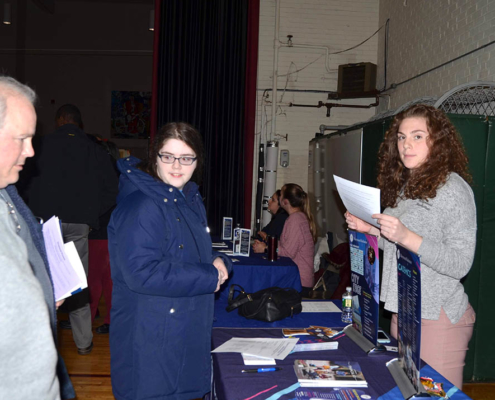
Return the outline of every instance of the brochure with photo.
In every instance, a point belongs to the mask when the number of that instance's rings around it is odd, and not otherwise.
[[[296,360],[294,364],[294,369],[301,387],[367,387],[368,385],[362,373],[361,367],[358,362],[345,361],[301,360]]]

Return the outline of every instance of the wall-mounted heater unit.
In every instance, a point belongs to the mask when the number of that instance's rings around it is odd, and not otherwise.
[[[368,62],[363,62],[363,63],[339,65],[338,82],[338,94],[364,93],[374,91],[376,88],[376,65]]]

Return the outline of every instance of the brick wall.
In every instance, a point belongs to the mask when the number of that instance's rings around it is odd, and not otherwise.
[[[495,0],[437,0],[433,1],[417,0],[381,0],[379,17],[380,25],[390,18],[387,78],[387,88],[393,83],[399,83],[491,42],[495,40]],[[390,108],[394,109],[409,101],[426,96],[438,97],[461,84],[476,80],[495,81],[495,44],[494,44],[401,85],[387,92],[390,96]],[[384,48],[381,44],[385,33],[381,30],[378,49],[378,87],[383,87]],[[379,107],[379,111],[387,110],[385,101]]]

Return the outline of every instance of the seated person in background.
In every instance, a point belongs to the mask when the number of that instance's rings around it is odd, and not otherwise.
[[[314,250],[314,246],[317,236],[315,223],[310,208],[309,199],[307,194],[299,185],[291,183],[283,186],[281,190],[280,201],[280,205],[289,215],[283,229],[278,248],[278,255],[289,257],[297,264],[300,273],[302,288],[301,294],[305,297],[307,297],[314,284],[314,268],[313,264]],[[267,247],[265,243],[256,240],[253,246],[254,252],[259,253],[264,252]]]
[[[288,217],[287,213],[280,205],[280,200],[281,190],[277,190],[268,201],[268,210],[272,215],[272,219],[262,230],[258,232],[258,239],[264,240],[265,242],[268,236],[275,237],[278,239],[280,239],[285,223]]]

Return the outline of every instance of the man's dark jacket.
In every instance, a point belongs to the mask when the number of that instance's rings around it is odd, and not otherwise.
[[[70,223],[88,224],[91,228],[98,228],[99,217],[113,206],[118,192],[118,178],[110,157],[102,147],[91,141],[81,129],[73,124],[67,124],[58,128],[54,133],[42,137],[39,144],[35,148],[36,153],[28,177],[21,183],[28,189],[22,193],[34,215],[46,220],[56,214],[63,222]]]

